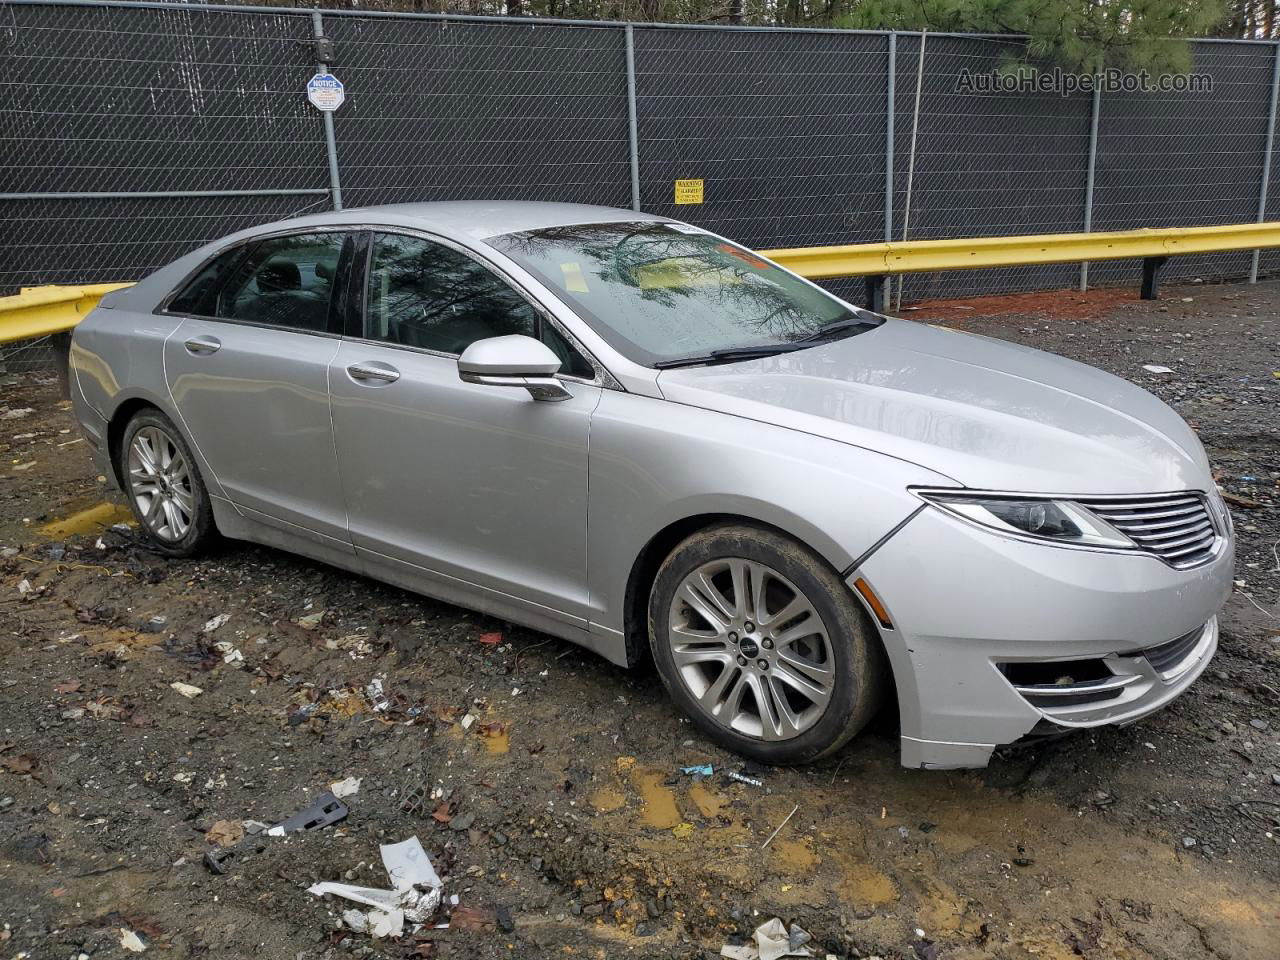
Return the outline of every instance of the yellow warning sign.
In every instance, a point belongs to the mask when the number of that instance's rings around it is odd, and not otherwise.
[[[674,200],[675,204],[703,204],[704,184],[703,179],[684,179],[675,181]]]

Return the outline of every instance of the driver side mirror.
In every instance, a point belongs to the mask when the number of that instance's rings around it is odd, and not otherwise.
[[[459,376],[465,382],[491,386],[522,387],[536,400],[561,401],[573,396],[555,376],[561,366],[561,360],[549,347],[534,338],[521,335],[508,335],[479,340],[468,346],[458,359]]]

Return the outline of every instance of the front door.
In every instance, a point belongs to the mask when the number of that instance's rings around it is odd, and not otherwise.
[[[585,627],[587,612],[585,557],[588,435],[591,415],[601,390],[593,383],[565,380],[572,397],[562,402],[539,402],[522,389],[464,383],[458,376],[456,356],[476,339],[509,334],[539,335],[566,358],[566,371],[591,376],[592,370],[527,300],[485,265],[456,249],[415,236],[387,233],[373,237],[363,339],[344,341],[329,373],[334,432],[354,545],[374,561],[420,571],[425,583],[458,582],[469,603],[489,607],[469,584],[504,602],[510,597],[562,622]]]
[[[330,364],[339,350],[333,288],[347,235],[336,231],[273,237],[258,242],[202,310],[208,316],[188,316],[165,344],[166,378],[185,428],[230,500],[255,520],[337,546],[350,545],[332,435],[327,379]]]

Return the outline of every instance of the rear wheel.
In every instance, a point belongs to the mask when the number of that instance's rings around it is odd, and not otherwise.
[[[126,427],[118,454],[122,484],[132,510],[144,534],[155,549],[172,556],[192,556],[216,536],[210,500],[191,451],[172,422],[158,410],[146,410],[134,415]]]
[[[770,763],[806,763],[833,752],[849,741],[875,713],[886,678],[880,646],[865,615],[834,571],[807,548],[771,530],[736,524],[717,527],[694,534],[675,548],[658,572],[649,603],[649,631],[655,662],[671,696],[709,736],[736,752]]]

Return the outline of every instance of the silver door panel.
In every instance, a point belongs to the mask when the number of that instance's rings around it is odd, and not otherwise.
[[[348,541],[345,511],[333,445],[327,381],[329,364],[340,346],[336,338],[237,323],[187,318],[165,345],[166,376],[175,404],[189,435],[197,442],[233,504],[259,513],[261,521],[285,523],[344,543]]]
[[[359,550],[502,593],[553,611],[565,622],[585,621],[588,604],[585,563],[588,434],[591,414],[601,394],[599,386],[573,382],[571,399],[556,403],[536,402],[525,391],[462,382],[455,358],[361,341],[344,341],[332,365],[331,390],[335,438],[350,518],[352,541]],[[368,379],[357,372],[367,368],[396,372],[396,379]]]

